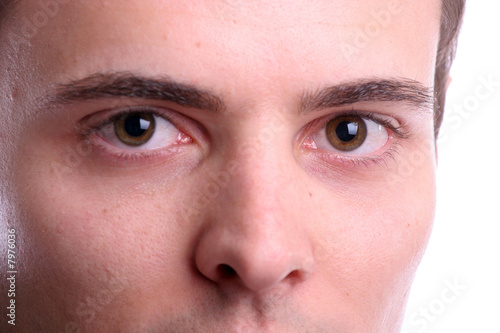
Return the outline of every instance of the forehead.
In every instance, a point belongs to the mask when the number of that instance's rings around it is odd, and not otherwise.
[[[401,76],[419,80],[425,84],[432,85],[435,53],[438,40],[440,1],[381,0],[265,1],[215,0],[208,1],[130,0],[55,0],[43,7],[42,2],[26,0],[19,3],[16,22],[11,28],[21,34],[21,39],[29,39],[30,56],[37,58],[30,63],[39,65],[36,73],[47,80],[60,82],[102,71],[133,71],[149,74],[166,74],[195,84],[208,83],[215,89],[227,87],[227,82],[233,82],[233,89],[262,89],[269,93],[274,90],[295,89],[309,82],[332,82],[356,79],[360,77]]]

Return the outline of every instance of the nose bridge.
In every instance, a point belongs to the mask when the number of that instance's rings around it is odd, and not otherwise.
[[[267,182],[269,190],[274,188],[271,185],[278,183],[287,177],[287,166],[292,166],[291,163],[293,159],[291,136],[287,127],[286,108],[281,109],[273,105],[265,105],[255,109],[257,116],[251,115],[246,117],[247,121],[242,123],[240,127],[241,138],[238,147],[236,158],[240,160],[245,173],[240,175],[244,176],[247,175],[249,181],[254,181],[253,185],[257,187]]]
[[[304,276],[311,261],[311,253],[297,203],[300,196],[297,192],[299,187],[293,175],[297,170],[294,160],[290,141],[281,133],[268,131],[265,135],[239,135],[240,142],[234,142],[236,147],[231,153],[225,154],[225,164],[233,167],[231,179],[212,203],[210,211],[205,218],[210,220],[210,227],[199,243],[197,264],[201,272],[211,280],[219,282],[224,281],[224,276],[220,272],[220,267],[229,266],[238,276],[240,281],[248,288],[255,291],[266,289],[285,279],[289,276]]]
[[[259,135],[252,140],[246,140],[241,144],[242,150],[232,154],[233,165],[237,166],[238,172],[234,174],[226,189],[221,192],[220,201],[215,204],[220,210],[216,218],[221,225],[229,224],[228,229],[235,234],[233,235],[241,240],[241,246],[251,246],[254,253],[261,251],[269,251],[292,238],[291,230],[299,227],[294,220],[297,215],[296,208],[293,204],[293,197],[296,189],[292,175],[295,170],[291,149],[278,134],[270,131],[263,135]],[[225,222],[220,220],[221,215],[225,217]]]
[[[260,153],[255,157],[242,162],[241,173],[231,185],[227,192],[228,197],[225,201],[231,203],[225,211],[235,229],[242,233],[254,245],[254,249],[258,250],[258,243],[267,243],[271,246],[286,240],[280,238],[285,236],[290,237],[288,231],[296,226],[292,218],[294,214],[294,208],[287,196],[292,194],[292,185],[287,174],[287,170],[283,166],[281,161],[277,161],[278,156],[269,156],[273,153]]]
[[[291,143],[287,138],[286,132],[272,122],[277,120],[270,119],[266,121],[250,134],[245,136],[237,146],[236,154],[231,154],[239,169],[230,185],[227,193],[230,197],[226,198],[239,208],[240,213],[245,212],[246,219],[258,219],[263,221],[276,219],[278,215],[283,214],[282,218],[286,218],[287,212],[285,199],[287,195],[293,194],[294,179],[293,175],[297,170],[294,161]]]

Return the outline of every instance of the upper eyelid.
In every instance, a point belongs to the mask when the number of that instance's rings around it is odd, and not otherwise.
[[[323,130],[328,122],[338,117],[347,116],[358,116],[361,118],[370,120],[376,123],[386,127],[398,137],[403,139],[408,137],[408,133],[405,131],[404,126],[400,121],[391,116],[377,113],[369,111],[362,111],[351,109],[352,110],[335,112],[334,114],[327,115],[317,120],[313,121],[315,127],[319,127],[319,130]],[[393,124],[388,118],[392,118],[398,124]]]
[[[163,106],[138,104],[139,105],[124,105],[123,107],[109,108],[102,108],[88,115],[80,120],[78,125],[77,132],[80,139],[87,140],[93,135],[105,126],[113,123],[113,119],[121,114],[137,112],[146,112],[151,113],[170,123],[177,130],[192,140],[192,143],[202,146],[206,148],[206,143],[210,138],[204,127],[198,121],[183,113],[171,108]]]
[[[183,126],[179,127],[177,122],[172,119],[172,115],[178,114],[182,117],[177,111],[163,107],[144,105],[131,105],[120,108],[112,109],[105,109],[92,114],[86,117],[81,120],[80,131],[84,136],[92,133],[112,123],[116,118],[125,113],[142,112],[146,112],[162,118],[171,123],[180,130],[184,132]],[[389,115],[379,113],[370,111],[363,111],[352,109],[351,110],[339,111],[321,117],[310,122],[306,127],[306,131],[310,133],[304,139],[310,136],[310,134],[316,133],[324,128],[329,121],[337,117],[346,116],[356,116],[373,121],[388,128],[399,138],[406,138],[409,136],[400,121]],[[103,116],[98,116],[96,120],[86,123],[84,119],[96,116],[96,114],[103,114]],[[392,118],[398,125],[393,124],[388,118]],[[311,127],[316,127],[317,130],[311,133]]]
[[[80,130],[83,135],[88,135],[110,124],[115,120],[121,115],[126,113],[143,112],[150,113],[162,118],[170,122],[177,127],[175,123],[170,119],[172,118],[166,116],[166,112],[157,110],[161,108],[146,106],[128,106],[128,107],[116,109],[108,109],[102,110],[85,117],[79,122],[79,126]],[[174,110],[169,112],[175,112]],[[93,120],[92,118],[98,118]]]

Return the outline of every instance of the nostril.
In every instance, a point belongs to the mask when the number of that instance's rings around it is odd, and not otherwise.
[[[294,280],[300,279],[301,275],[301,274],[298,270],[294,270],[288,274],[285,279]]]
[[[230,266],[226,264],[219,264],[218,267],[219,275],[222,277],[227,277],[225,278],[233,277],[237,275],[236,271]]]
[[[307,274],[307,273],[301,270],[294,270],[288,274],[283,280],[286,281],[288,281],[288,283],[293,284],[297,283],[305,279]]]

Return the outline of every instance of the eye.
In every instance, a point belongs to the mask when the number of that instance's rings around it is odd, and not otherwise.
[[[122,143],[132,146],[138,146],[144,144],[150,140],[155,130],[155,118],[152,114],[135,112],[133,113],[126,113],[118,116],[113,123],[116,136]]]
[[[353,151],[363,144],[367,136],[367,128],[364,120],[358,116],[342,116],[333,119],[328,122],[326,126],[326,135],[329,142],[336,149],[343,151]]]
[[[305,145],[310,148],[337,152],[342,155],[372,155],[384,147],[391,137],[387,127],[391,127],[388,120],[376,120],[374,116],[351,115],[340,115],[328,121],[319,132],[315,133],[306,140]]]
[[[146,111],[132,111],[130,112],[124,112],[112,118],[103,125],[99,127],[95,130],[95,134],[102,139],[113,146],[127,150],[151,150],[169,146],[180,143],[188,143],[192,141],[190,137],[177,129],[175,125],[167,119],[152,112]]]

